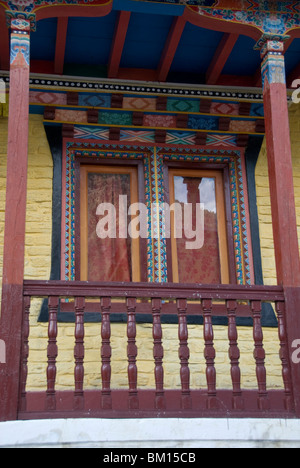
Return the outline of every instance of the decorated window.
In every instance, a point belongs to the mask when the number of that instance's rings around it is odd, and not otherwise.
[[[247,183],[243,150],[231,147],[226,150],[206,147],[170,148],[139,144],[113,144],[75,139],[65,141],[65,149],[63,161],[62,236],[63,253],[61,265],[61,278],[66,280],[168,282],[215,284],[254,284],[247,190]],[[114,197],[127,196],[128,207],[136,201],[143,203],[148,211],[146,233],[137,239],[117,239],[115,244],[106,240],[102,241],[95,236],[97,224],[102,218],[97,215],[98,205],[102,203],[114,203],[119,213],[118,201]],[[186,203],[190,200],[192,204],[204,203],[204,243],[202,247],[188,252],[181,244],[194,239],[175,238],[171,212],[171,236],[166,235],[166,227],[163,211],[164,203]],[[190,272],[187,266],[193,259],[193,267]],[[192,218],[192,232],[197,229]],[[117,264],[115,269],[109,265],[113,262]],[[129,214],[128,224],[132,219]]]
[[[140,282],[140,266],[139,239],[128,235],[128,213],[132,205],[138,202],[138,180],[136,167],[81,165],[80,170],[80,279],[86,281],[111,282]]]
[[[185,169],[169,169],[169,183],[170,203],[172,208],[171,217],[171,255],[169,259],[169,276],[171,264],[173,281],[181,283],[217,284],[230,282],[228,255],[228,242],[227,238],[223,175],[221,171],[217,171]]]

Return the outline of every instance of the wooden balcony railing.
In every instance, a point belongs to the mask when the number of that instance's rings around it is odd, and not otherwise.
[[[65,417],[216,417],[274,416],[294,417],[291,371],[286,333],[284,293],[282,287],[244,286],[211,286],[164,284],[120,284],[72,282],[56,282],[24,281],[24,311],[21,365],[19,419]],[[47,358],[47,371],[45,376],[46,392],[29,392],[26,387],[28,370],[31,298],[47,298],[49,312]],[[58,322],[58,313],[64,300],[69,299],[68,308],[75,313],[74,336],[74,385],[70,391],[56,390],[56,376],[59,359],[58,338],[59,327],[65,325]],[[282,390],[269,390],[267,386],[265,354],[262,322],[261,324],[263,302],[274,303],[278,321],[278,351],[282,365]],[[99,368],[101,372],[101,384],[98,390],[86,390],[84,381],[85,355],[85,315],[91,306],[101,317],[101,349],[99,348]],[[137,314],[151,314],[153,335],[153,368],[155,389],[143,389],[138,387]],[[111,343],[112,337],[111,314],[121,311],[127,315],[127,344],[124,348],[124,358],[128,363],[128,372],[127,390],[112,388],[112,350]],[[181,388],[166,389],[164,385],[164,343],[162,318],[165,314],[177,316],[178,330],[178,359]],[[253,347],[257,381],[257,388],[251,390],[242,388],[239,340],[237,321],[238,317],[251,317],[253,321]],[[198,316],[203,318],[203,327],[199,327],[204,350],[198,356],[206,369],[206,388],[191,389],[190,383],[191,371],[189,363],[190,356],[188,316]],[[213,317],[227,317],[228,351],[232,389],[217,388],[216,353],[214,339]]]

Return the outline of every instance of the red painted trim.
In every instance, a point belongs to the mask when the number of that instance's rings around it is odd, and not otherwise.
[[[218,47],[211,63],[208,69],[206,76],[206,81],[208,85],[215,85],[220,77],[225,65],[240,35],[234,33],[230,34],[229,33],[225,33]]]
[[[58,20],[57,27],[56,46],[54,66],[54,73],[59,74],[63,74],[65,54],[66,43],[68,26],[68,18],[60,17]]]
[[[31,73],[35,73],[46,74],[50,75],[54,74],[54,62],[50,61],[36,60],[31,60],[30,66],[31,70]]]
[[[251,76],[245,76],[225,75],[221,75],[218,80],[216,84],[219,86],[228,86],[235,87],[233,86],[244,87],[252,87],[253,85],[253,77]]]
[[[54,6],[50,5],[45,7],[44,6],[36,9],[35,11],[36,15],[36,20],[38,21],[42,19],[61,17],[100,17],[108,15],[112,10],[113,5],[113,1],[110,0],[105,4],[97,6],[83,5],[60,5]]]
[[[186,20],[182,17],[178,17],[174,19],[174,20],[172,25],[164,48],[158,68],[158,81],[164,82],[167,78],[170,69],[178,47],[180,40],[186,24]]]
[[[127,33],[131,15],[131,12],[125,11],[120,11],[117,20],[112,45],[108,67],[108,78],[117,78],[123,51]]]
[[[0,12],[0,32],[1,30],[0,37],[0,66],[1,70],[9,70],[10,66],[9,52],[10,48],[9,43],[9,31],[6,25],[5,12],[1,7]]]
[[[257,408],[257,390],[243,390],[242,394],[245,402],[245,407],[243,411],[233,408],[232,390],[218,390],[217,397],[221,404],[218,409],[212,410],[206,408],[207,390],[191,390],[191,398],[192,408],[188,409],[182,408],[181,401],[182,394],[181,390],[165,390],[165,398],[168,406],[163,410],[155,408],[155,389],[148,390],[138,389],[139,409],[133,410],[128,409],[128,389],[118,390],[113,389],[111,393],[113,410],[101,409],[101,390],[88,390],[84,391],[85,401],[85,407],[82,411],[74,410],[74,391],[57,391],[57,411],[45,412],[45,392],[27,392],[27,412],[19,412],[19,419],[42,419],[82,417],[97,418],[146,418],[157,417],[161,418],[172,417],[178,418],[221,417],[260,417],[293,417],[295,413],[287,411],[284,406],[284,392],[280,390],[271,390],[269,393],[271,408],[270,412],[263,412]]]
[[[118,74],[117,78],[120,79],[127,80],[148,81],[156,81],[157,79],[157,74],[156,70],[148,69],[125,68],[120,68]]]

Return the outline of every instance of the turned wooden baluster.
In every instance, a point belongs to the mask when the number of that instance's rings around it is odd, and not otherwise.
[[[229,349],[229,356],[231,364],[231,375],[233,387],[233,409],[238,410],[244,410],[244,402],[242,397],[241,384],[241,373],[239,365],[240,351],[238,345],[238,335],[236,323],[236,318],[237,302],[233,300],[228,300],[226,304],[228,316],[228,327]]]
[[[217,398],[216,381],[216,377],[215,360],[216,354],[214,346],[214,335],[212,323],[212,300],[202,300],[202,305],[204,320],[204,335],[205,349],[204,354],[206,361],[206,375],[208,388],[207,405],[207,409],[217,409],[219,406]]]
[[[254,356],[256,363],[256,372],[258,384],[258,406],[260,410],[270,410],[270,404],[268,396],[266,381],[265,354],[265,351],[263,345],[263,332],[261,324],[261,314],[262,308],[261,301],[251,301],[251,311],[252,309],[254,323],[253,324],[253,334],[255,347],[254,352]]]
[[[25,295],[23,305],[24,309],[23,330],[22,329],[23,337],[23,344],[21,365],[20,394],[21,397],[20,402],[20,411],[26,411],[27,407],[26,394],[26,387],[28,372],[29,343],[30,325],[30,312],[31,298]]]
[[[84,389],[83,391],[84,383],[84,357],[85,353],[84,346],[84,335],[85,337],[84,325],[85,297],[75,297],[75,341],[74,354],[75,362],[74,377],[75,381],[74,404],[74,410],[84,410]]]
[[[49,297],[48,303],[49,313],[48,336],[49,340],[48,341],[47,355],[48,359],[47,376],[46,406],[46,410],[52,411],[56,410],[56,393],[55,388],[57,368],[56,367],[56,360],[58,355],[57,338],[58,331],[57,322],[57,318],[59,301],[59,297]]]
[[[164,375],[163,362],[164,352],[162,342],[163,333],[162,332],[161,319],[161,315],[162,299],[152,299],[153,328],[153,335],[154,345],[153,352],[155,363],[155,372],[154,370],[156,387],[155,400],[155,408],[162,410],[166,408],[166,404],[164,388]]]
[[[278,319],[278,331],[280,343],[280,358],[282,362],[282,373],[285,391],[285,406],[286,410],[291,411],[295,410],[294,409],[291,373],[290,365],[289,360],[289,353],[288,349],[286,332],[285,311],[285,302],[276,302],[276,308]]]
[[[101,299],[102,322],[101,329],[101,334],[102,340],[101,353],[102,365],[101,369],[102,383],[102,391],[101,404],[103,410],[108,410],[112,409],[111,382],[111,359],[112,353],[110,340],[111,338],[111,326],[110,322],[111,302],[111,298],[105,297]]]
[[[137,374],[138,374],[136,362],[138,352],[136,344],[136,298],[127,298],[127,312],[128,316],[127,329],[128,344],[127,348],[128,362],[128,370],[129,392],[129,409],[139,409],[139,404],[137,384]]]
[[[177,301],[177,305],[179,320],[179,326],[178,333],[180,345],[179,350],[179,355],[181,366],[180,372],[182,391],[181,401],[181,405],[182,409],[192,409],[192,403],[190,387],[190,376],[189,363],[190,353],[188,345],[188,334],[187,319],[186,315],[187,311],[187,299],[181,299]]]

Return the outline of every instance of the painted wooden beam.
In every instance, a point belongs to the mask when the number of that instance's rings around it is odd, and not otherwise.
[[[59,17],[57,24],[56,47],[55,54],[54,69],[54,73],[59,74],[63,74],[64,66],[65,54],[67,34],[68,24],[68,17]]]
[[[182,17],[176,17],[173,22],[165,45],[160,61],[157,72],[158,77],[158,81],[163,82],[167,80],[167,77],[177,50],[180,40],[186,24],[186,20]]]
[[[10,63],[9,56],[10,52],[9,51],[10,48],[9,43],[9,31],[6,25],[6,22],[4,10],[1,7],[0,12],[0,32],[1,30],[0,37],[0,69],[3,70],[9,70],[9,61]]]
[[[217,83],[220,76],[233,49],[240,35],[234,33],[230,34],[231,33],[225,33],[218,47],[211,63],[208,69],[206,76],[206,83],[209,85],[214,85]]]
[[[127,33],[131,15],[131,12],[124,11],[120,11],[117,20],[114,35],[110,56],[108,67],[108,78],[116,78],[118,75],[120,65],[123,51]]]
[[[5,225],[3,260],[2,297],[0,328],[0,338],[5,343],[6,351],[6,363],[0,367],[0,420],[17,420],[20,379],[23,312],[23,291],[25,236],[26,212],[28,148],[29,98],[30,23],[22,20],[22,29],[18,29],[15,21],[11,36],[10,87],[8,130],[7,162]]]

